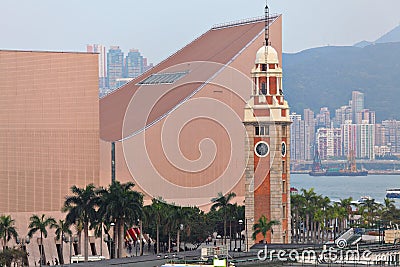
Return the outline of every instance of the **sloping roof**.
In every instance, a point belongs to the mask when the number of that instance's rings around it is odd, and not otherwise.
[[[202,62],[215,62],[223,65],[227,64],[250,43],[263,32],[265,25],[263,19],[256,19],[234,24],[226,24],[214,27],[174,54],[147,72],[100,100],[100,138],[107,141],[116,141],[142,130],[170,112],[183,101],[187,99],[203,86],[205,82],[219,71],[218,67],[210,68],[208,64],[202,64]],[[165,84],[140,85],[139,83],[155,73],[174,73],[177,72],[188,72],[173,83]],[[129,106],[137,115],[128,122],[124,122],[125,114]],[[134,107],[128,105],[136,98]],[[154,103],[152,107],[145,106],[148,103]],[[278,17],[272,17],[271,24]],[[122,129],[124,126],[124,134]]]

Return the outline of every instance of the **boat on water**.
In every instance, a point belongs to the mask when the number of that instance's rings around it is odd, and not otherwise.
[[[400,198],[400,188],[395,188],[391,189],[387,189],[386,192],[386,198]]]
[[[308,172],[310,176],[366,176],[368,175],[368,171],[364,170],[358,170],[356,164],[355,158],[353,152],[350,152],[346,166],[342,169],[338,168],[333,168],[325,169],[322,167],[321,160],[319,156],[319,155],[317,148],[314,157],[312,171]]]

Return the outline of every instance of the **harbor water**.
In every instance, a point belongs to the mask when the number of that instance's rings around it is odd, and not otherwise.
[[[333,201],[351,197],[355,200],[359,200],[363,196],[369,196],[382,204],[386,194],[386,189],[393,188],[400,188],[400,175],[377,175],[340,177],[318,176],[310,176],[307,174],[291,174],[291,187],[295,187],[300,191],[301,188],[307,189],[314,188],[315,193],[327,196]],[[396,206],[400,207],[400,199],[395,199]]]

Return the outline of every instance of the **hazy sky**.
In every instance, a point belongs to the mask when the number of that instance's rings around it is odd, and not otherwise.
[[[265,0],[172,0],[166,1],[146,0],[14,0],[3,0],[0,4],[0,49],[46,50],[67,51],[84,51],[87,43],[99,43],[108,45],[119,45],[125,52],[130,48],[139,48],[151,62],[158,62],[182,47],[217,23],[238,20],[251,17],[262,16]],[[283,13],[284,52],[295,52],[312,47],[330,45],[351,45],[364,39],[372,41],[400,24],[400,0],[269,0],[271,13]]]

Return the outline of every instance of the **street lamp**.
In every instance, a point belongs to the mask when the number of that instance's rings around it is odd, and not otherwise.
[[[180,224],[179,227],[177,235],[177,252],[180,252],[180,230],[181,232],[184,228],[183,224]]]
[[[243,220],[241,219],[238,221],[239,225],[239,250],[241,253],[242,248],[241,250],[242,236],[241,234],[242,230]]]

